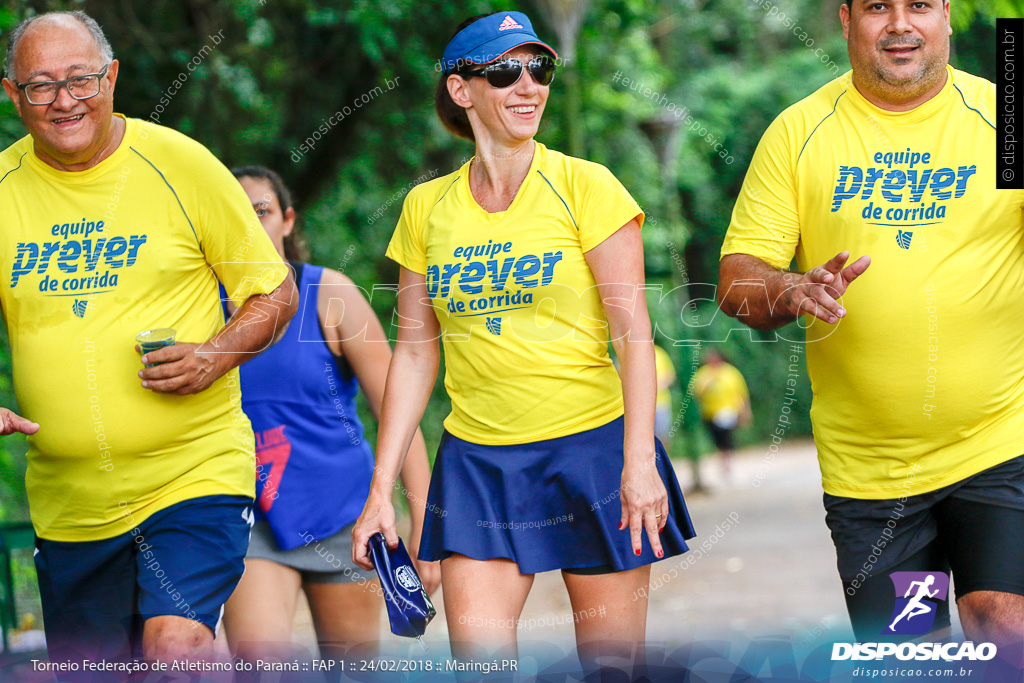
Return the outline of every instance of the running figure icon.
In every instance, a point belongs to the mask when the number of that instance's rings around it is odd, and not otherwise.
[[[895,625],[906,616],[907,622],[914,617],[924,614],[928,614],[932,612],[932,607],[922,603],[923,598],[933,598],[941,591],[937,588],[931,592],[927,589],[934,584],[935,580],[934,576],[929,574],[923,581],[915,581],[911,582],[903,598],[908,598],[916,585],[919,587],[917,593],[906,605],[902,612],[893,621],[889,626],[890,630],[895,631]]]

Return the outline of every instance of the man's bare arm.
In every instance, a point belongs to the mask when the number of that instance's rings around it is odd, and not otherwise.
[[[179,343],[147,353],[142,359],[143,363],[162,363],[155,366],[142,369],[139,374],[143,381],[142,386],[157,392],[183,395],[201,392],[230,370],[265,350],[296,312],[298,307],[297,290],[292,276],[289,272],[284,282],[269,294],[254,295],[248,298],[219,332],[205,343]]]
[[[754,329],[771,330],[784,326],[803,314],[809,314],[833,325],[848,312],[837,302],[851,283],[870,266],[870,257],[864,255],[845,268],[850,253],[843,251],[823,265],[813,268],[806,273],[778,270],[756,257],[745,254],[730,254],[721,259],[718,295],[719,305],[726,314],[737,318]]]

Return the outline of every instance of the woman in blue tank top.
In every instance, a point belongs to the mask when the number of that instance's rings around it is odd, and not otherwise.
[[[263,226],[280,253],[294,265],[300,310],[274,345],[240,367],[243,409],[252,423],[256,441],[256,523],[253,527],[244,575],[225,607],[225,624],[231,652],[246,659],[290,655],[291,629],[300,587],[306,593],[323,658],[338,658],[344,653],[332,650],[331,643],[366,643],[378,640],[382,602],[377,576],[351,562],[351,528],[366,501],[375,463],[356,411],[356,394],[361,386],[375,415],[379,415],[391,351],[382,327],[360,289],[339,272],[304,262],[304,246],[295,231],[296,215],[287,189],[277,174],[262,167],[252,166],[233,170],[248,195]],[[430,470],[422,435],[416,434],[402,476],[412,517],[411,550],[420,545]],[[428,591],[439,583],[439,563],[416,563]]]

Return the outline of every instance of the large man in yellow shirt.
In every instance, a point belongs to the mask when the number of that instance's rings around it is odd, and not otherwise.
[[[962,625],[969,639],[995,642],[1010,654],[1024,635],[1024,344],[1020,341],[1024,316],[1024,191],[995,190],[995,85],[949,67],[949,2],[945,0],[846,0],[839,10],[853,70],[783,112],[767,130],[751,162],[722,251],[719,301],[723,310],[758,329],[775,329],[807,314],[807,363],[814,394],[811,416],[822,470],[827,522],[837,549],[839,570],[855,632],[862,642],[909,637],[948,626],[947,573],[951,568]],[[910,580],[924,582],[936,585],[927,616],[900,617]]]
[[[36,560],[50,659],[194,658],[209,653],[222,607],[243,572],[254,490],[253,431],[239,404],[237,364],[266,347],[295,311],[295,285],[232,175],[203,146],[171,130],[113,113],[113,97],[119,66],[99,25],[82,12],[61,12],[27,19],[10,34],[3,85],[30,134],[0,154],[0,301],[11,344],[15,392],[24,417],[0,408],[1,432],[29,434],[27,488],[36,538]],[[138,356],[134,335],[150,328],[175,328],[179,343]],[[225,326],[216,288],[221,281],[240,310]]]

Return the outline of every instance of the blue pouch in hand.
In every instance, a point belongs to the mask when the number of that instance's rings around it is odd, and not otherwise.
[[[397,547],[394,551],[388,549],[384,536],[378,532],[369,539],[370,554],[379,577],[384,595],[392,633],[399,636],[418,638],[424,634],[426,626],[437,613],[421,582],[401,539]]]

